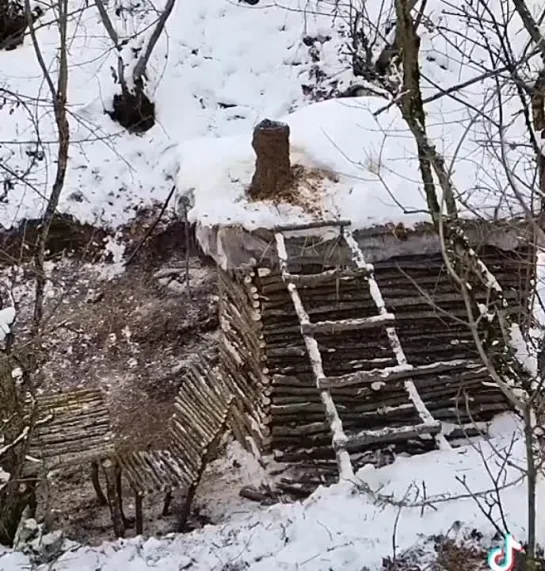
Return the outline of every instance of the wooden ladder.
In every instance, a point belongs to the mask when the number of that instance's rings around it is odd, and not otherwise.
[[[441,422],[434,419],[419,394],[411,377],[441,371],[443,363],[414,367],[408,363],[395,327],[395,315],[387,310],[380,289],[374,276],[374,267],[366,262],[350,228],[352,222],[340,220],[306,224],[275,227],[276,248],[283,280],[286,285],[297,315],[312,371],[325,411],[331,434],[341,480],[354,480],[354,472],[347,448],[353,445],[375,444],[382,442],[405,440],[424,435],[433,435],[440,449],[451,449],[450,445],[442,433]],[[331,389],[355,385],[392,382],[404,380],[404,386],[421,422],[415,425],[385,428],[376,430],[365,430],[349,436],[345,434],[342,422],[331,394]],[[321,353],[314,335],[384,327],[397,364],[392,367],[356,372],[336,377],[327,377],[324,372]],[[377,310],[377,316],[311,323],[309,316],[303,304],[297,287],[325,282],[338,278],[346,278],[361,277],[365,279]],[[288,267],[288,255],[285,242],[286,234],[313,229],[336,228],[340,229],[340,239],[344,240],[352,255],[353,267],[345,269],[334,269],[315,274],[291,274]]]

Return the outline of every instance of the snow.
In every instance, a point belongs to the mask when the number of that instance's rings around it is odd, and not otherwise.
[[[11,325],[15,322],[16,312],[15,307],[11,306],[0,310],[0,342],[4,341],[7,335],[9,335],[11,331]]]
[[[71,3],[68,94],[71,141],[67,178],[58,209],[86,222],[117,227],[132,219],[136,208],[165,200],[179,167],[177,144],[203,136],[217,137],[249,129],[264,116],[285,114],[306,101],[302,89],[315,65],[302,41],[304,35],[317,33],[322,28],[335,38],[330,15],[316,12],[316,1],[290,0],[288,10],[271,4],[255,6],[224,0],[204,0],[196,4],[190,0],[178,0],[149,63],[147,91],[157,104],[157,124],[142,136],[130,135],[105,113],[111,109],[112,96],[118,91],[111,74],[117,67],[117,55],[92,2],[77,0]],[[41,214],[55,175],[56,135],[49,93],[42,77],[31,42],[27,39],[24,45],[11,52],[0,51],[0,180],[7,192],[0,202],[0,224],[9,227],[26,217],[35,217]],[[134,6],[127,0],[107,3],[111,18],[120,38],[131,38],[123,52],[129,74],[134,61],[133,50],[149,38],[161,2],[150,8]],[[44,59],[55,81],[58,33],[55,25],[39,26],[37,37]],[[340,79],[348,74],[346,65],[337,58],[339,43],[333,39],[319,46],[320,57],[329,71]],[[51,23],[55,18],[47,11],[40,23]],[[122,8],[118,17],[114,11],[117,5]]]
[[[193,218],[207,223],[240,223],[249,228],[299,220],[304,212],[289,205],[247,205],[242,195],[254,168],[250,129],[263,118],[284,119],[292,126],[293,162],[329,167],[339,173],[341,181],[309,193],[308,200],[324,212],[349,215],[356,227],[401,220],[409,226],[427,218],[413,142],[394,105],[376,116],[372,115],[387,103],[380,97],[309,104],[303,86],[348,85],[352,77],[344,43],[348,25],[346,12],[326,1],[286,0],[279,4],[262,2],[256,6],[224,0],[206,0],[196,5],[188,0],[178,0],[150,62],[147,90],[157,105],[157,124],[143,136],[129,135],[106,114],[118,89],[112,77],[117,55],[92,3],[78,0],[70,20],[69,117],[72,141],[66,182],[58,209],[86,222],[117,227],[132,219],[137,208],[164,201],[175,178],[181,192],[195,195]],[[518,201],[507,187],[504,163],[511,167],[525,194],[532,172],[526,146],[527,136],[517,97],[506,92],[502,104],[509,122],[502,133],[503,145],[494,121],[498,118],[493,78],[465,89],[456,99],[445,96],[426,104],[429,135],[452,169],[463,211],[486,216],[508,216],[519,211]],[[24,218],[40,216],[54,177],[56,134],[48,93],[29,40],[14,52],[0,52],[0,89],[5,89],[1,115],[0,166],[6,194],[0,202],[0,223],[7,228]],[[448,11],[440,0],[427,2],[431,25],[421,29],[424,97],[481,74],[488,55],[479,43],[479,31],[469,27],[461,44],[455,30],[464,25],[464,17]],[[141,47],[149,37],[156,12],[131,6],[129,0],[109,4],[110,16],[121,38],[130,39],[122,52],[129,71],[134,62],[133,49]],[[53,24],[38,29],[38,38],[45,61],[55,78],[58,32]],[[390,2],[366,6],[371,22],[383,25],[393,17]],[[514,53],[521,53],[527,40],[516,17],[509,25]],[[460,56],[453,46],[472,54],[472,61]],[[311,49],[302,42],[305,36],[316,38]],[[41,22],[53,21],[48,11]],[[489,8],[498,11],[497,0]],[[380,52],[380,40],[372,48]],[[529,3],[534,11],[540,2]],[[123,8],[116,16],[114,6]]]
[[[430,220],[425,196],[421,184],[416,144],[397,107],[392,106],[376,115],[387,104],[383,98],[368,96],[344,100],[331,100],[309,105],[279,120],[290,125],[291,165],[299,164],[314,169],[323,169],[338,175],[338,182],[326,179],[310,191],[302,184],[298,193],[308,194],[307,203],[316,209],[317,203],[322,207],[314,215],[300,207],[288,204],[250,203],[244,195],[254,173],[255,155],[251,145],[251,133],[212,140],[207,138],[180,144],[180,169],[177,181],[180,192],[188,194],[194,207],[189,218],[206,225],[239,224],[250,230],[317,219],[350,219],[355,229],[401,221],[407,226]],[[460,204],[460,215],[473,218],[477,210],[480,216],[507,218],[515,214],[523,214],[517,200],[507,200],[499,206],[496,189],[475,188],[468,200]],[[470,159],[461,158],[457,163],[455,180],[459,188],[471,188],[481,173],[481,165]],[[448,133],[453,145],[459,136],[459,130],[453,129]],[[471,154],[462,146],[463,155]],[[437,188],[440,201],[442,192]]]
[[[103,544],[99,547],[73,547],[50,567],[51,571],[68,571],[115,570],[140,571],[150,568],[160,571],[187,569],[205,571],[240,568],[255,571],[293,571],[302,569],[360,571],[365,566],[371,569],[380,568],[382,557],[391,556],[394,541],[397,555],[420,544],[426,550],[425,537],[448,533],[467,525],[483,532],[485,544],[491,544],[495,530],[480,510],[475,500],[494,499],[494,478],[501,489],[502,506],[511,532],[521,542],[525,536],[525,485],[521,477],[524,469],[524,444],[517,421],[508,414],[494,421],[491,440],[448,451],[438,451],[419,456],[397,459],[395,463],[379,469],[368,467],[358,472],[362,482],[356,490],[341,484],[326,489],[320,488],[303,503],[275,505],[262,512],[241,515],[222,525],[210,526],[187,535],[170,535],[162,539],[138,538]],[[11,571],[22,568],[27,563],[20,553],[6,551],[0,558],[0,570]],[[538,541],[545,541],[545,520],[538,518]],[[538,505],[545,499],[545,485],[539,480]],[[500,518],[497,506],[492,513],[494,518]],[[393,524],[398,520],[395,535]]]

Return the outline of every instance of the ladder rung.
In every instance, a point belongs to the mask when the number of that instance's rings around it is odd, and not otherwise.
[[[314,334],[318,333],[323,334],[330,334],[338,332],[372,328],[376,328],[385,325],[392,325],[395,321],[395,315],[387,312],[386,314],[362,318],[358,318],[332,321],[324,321],[313,323],[305,323],[301,324],[301,330],[304,335]]]
[[[339,376],[328,376],[321,378],[318,382],[318,388],[323,390],[344,387],[361,384],[370,384],[376,382],[390,382],[420,376],[454,372],[464,369],[470,370],[478,368],[482,365],[472,363],[461,359],[416,366],[410,365],[397,365],[392,367],[376,368],[365,371],[359,371]]]
[[[390,442],[402,440],[408,440],[419,436],[428,435],[435,435],[441,432],[441,421],[433,421],[435,422],[417,424],[417,425],[398,427],[386,427],[382,429],[374,430],[367,430],[351,435],[347,435],[345,446],[349,448],[356,446],[360,446],[385,442]]]
[[[345,269],[334,269],[314,274],[292,274],[286,273],[283,277],[284,280],[300,287],[317,285],[329,282],[332,282],[336,279],[347,279],[354,278],[367,277],[371,274],[367,269],[351,268]]]
[[[340,376],[330,377],[324,377],[318,381],[318,388],[322,390],[345,387],[354,385],[365,384],[371,384],[377,382],[388,382],[395,381],[412,376],[415,366],[408,365],[401,365],[379,369],[375,369],[364,371],[359,371]]]

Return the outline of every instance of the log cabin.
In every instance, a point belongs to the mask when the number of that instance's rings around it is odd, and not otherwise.
[[[355,166],[366,171],[367,181],[350,173],[331,156],[343,154],[340,140],[352,145],[348,125],[369,117],[383,102],[361,97],[361,108],[347,107],[341,102],[324,102],[293,114],[285,122],[263,121],[253,131],[252,150],[238,138],[218,142],[218,154],[209,158],[210,180],[202,184],[202,158],[198,145],[186,150],[187,163],[199,163],[201,182],[183,167],[179,186],[191,197],[199,244],[217,264],[220,305],[220,360],[222,372],[235,397],[229,421],[234,436],[252,453],[291,467],[308,490],[339,475],[349,478],[364,464],[391,462],[398,453],[421,453],[437,448],[447,448],[468,437],[485,434],[492,418],[511,409],[506,397],[493,383],[477,352],[464,300],[444,264],[444,246],[429,217],[419,188],[415,146],[405,134],[401,150],[392,143],[378,162],[372,157],[377,148],[367,144],[368,163]],[[528,323],[536,254],[531,230],[514,218],[512,207],[502,219],[494,196],[475,193],[479,216],[471,205],[462,215],[464,231],[470,245],[501,285],[513,322],[524,326]],[[486,304],[490,293],[472,282],[478,303]],[[317,144],[320,136],[339,136],[328,150]],[[403,169],[389,169],[387,164],[402,159]],[[372,129],[359,129],[364,141]],[[394,115],[397,135],[404,130]],[[493,204],[494,216],[486,215]]]

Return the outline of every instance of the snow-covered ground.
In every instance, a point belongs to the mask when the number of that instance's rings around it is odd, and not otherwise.
[[[250,130],[261,118],[286,118],[293,125],[294,160],[335,169],[342,180],[342,193],[324,192],[322,206],[340,215],[349,212],[359,225],[395,219],[405,209],[411,211],[408,223],[424,217],[413,144],[392,108],[375,117],[371,114],[387,102],[376,97],[347,102],[323,102],[312,107],[303,87],[335,81],[344,86],[352,79],[348,59],[343,53],[346,27],[332,0],[262,0],[255,6],[228,0],[178,0],[149,66],[148,92],[157,105],[157,124],[143,136],[129,135],[106,114],[117,91],[112,75],[117,57],[92,2],[71,1],[69,96],[71,139],[68,173],[59,208],[87,222],[115,227],[130,220],[138,206],[164,200],[175,180],[181,192],[193,194],[198,219],[267,224],[299,214],[295,208],[242,208],[242,190],[251,172]],[[398,460],[389,467],[363,470],[362,479],[383,498],[364,490],[354,494],[339,486],[319,491],[303,504],[273,506],[264,513],[236,516],[223,525],[206,528],[187,536],[119,542],[96,548],[73,548],[53,569],[115,571],[201,569],[312,570],[377,568],[384,556],[392,555],[393,535],[399,553],[431,534],[454,532],[457,522],[480,529],[489,540],[495,532],[460,481],[463,477],[472,493],[495,488],[484,462],[498,472],[497,450],[510,448],[514,427],[503,424],[495,439],[478,450],[471,447]],[[501,108],[505,124],[498,130],[498,88],[490,77],[471,85],[453,98],[444,95],[426,105],[428,125],[434,142],[445,157],[466,208],[498,207],[504,215],[517,203],[507,183],[505,164],[526,197],[533,172],[526,131],[516,93],[505,91]],[[26,217],[38,216],[50,191],[55,169],[56,137],[49,95],[29,39],[18,50],[0,53],[0,185],[0,224],[7,228]],[[470,43],[482,34],[453,13],[453,3],[431,0],[427,4],[428,21],[421,27],[424,98],[477,76],[493,65],[483,47]],[[137,36],[125,47],[125,59],[149,37],[155,14],[132,0],[107,3],[120,37]],[[520,539],[525,538],[525,484],[519,481],[503,491],[503,507],[512,532]],[[47,66],[54,72],[59,33],[54,25],[39,28],[38,40]],[[519,479],[525,448],[520,440],[515,443],[501,484]],[[516,56],[525,51],[527,40],[516,17],[509,24],[510,42]],[[25,569],[29,561],[21,554],[6,551],[0,558],[0,571]],[[384,25],[389,12],[376,13],[389,2],[367,3],[370,21]],[[527,2],[533,11],[543,7],[543,0]],[[490,11],[499,12],[500,0],[488,2]],[[304,36],[319,37],[310,51]],[[543,518],[537,535],[542,543],[545,539]],[[497,40],[487,31],[485,35],[494,44]],[[540,502],[545,490],[540,481]]]
[[[247,569],[253,571],[292,571],[308,569],[313,571],[379,569],[383,557],[401,556],[405,551],[420,547],[419,562],[425,561],[425,553],[433,551],[430,536],[446,535],[453,539],[459,539],[475,528],[483,534],[482,544],[491,546],[496,531],[478,506],[478,501],[488,511],[487,501],[495,500],[495,487],[501,489],[501,504],[506,523],[515,538],[525,538],[525,486],[521,479],[524,468],[524,445],[513,418],[505,416],[496,420],[491,432],[493,437],[489,442],[448,451],[439,451],[411,458],[400,458],[393,464],[379,469],[364,468],[359,475],[363,483],[357,490],[340,485],[318,490],[304,503],[272,506],[263,512],[232,517],[225,525],[209,526],[188,535],[168,536],[161,540],[138,538],[110,543],[94,548],[73,545],[49,570],[84,571],[139,571],[150,568],[158,571]],[[28,560],[22,553],[6,552],[0,558],[0,570],[13,571],[27,568]],[[545,541],[545,520],[538,518],[538,538]],[[545,499],[545,484],[540,480],[537,506]],[[489,513],[502,529],[500,510],[496,507]]]
[[[314,14],[315,1],[297,0],[289,2],[288,10],[268,2],[256,6],[224,0],[178,0],[150,62],[148,92],[157,105],[157,124],[143,136],[129,135],[105,113],[118,89],[112,78],[112,69],[116,68],[116,55],[93,2],[78,0],[70,4],[75,14],[70,23],[70,63],[68,95],[72,143],[66,184],[61,199],[60,209],[91,223],[121,224],[133,216],[135,206],[165,199],[179,167],[177,143],[198,137],[228,135],[249,129],[264,116],[281,116],[304,103],[302,85],[308,82],[313,62],[302,40],[306,34],[315,34],[322,28],[335,37],[330,16]],[[28,38],[16,51],[0,52],[0,96],[5,96],[5,104],[0,107],[0,179],[8,180],[7,195],[0,205],[0,224],[9,227],[21,218],[39,215],[53,180],[56,135],[49,94],[38,65],[31,42]],[[140,36],[126,47],[125,60],[132,63],[131,49],[149,38],[156,13],[141,3],[123,0],[109,4],[112,19],[122,39],[138,32]],[[45,60],[54,73],[59,31],[53,26],[39,28],[38,39]],[[347,65],[338,59],[339,42],[332,39],[319,49],[329,75],[347,74]],[[114,15],[115,6],[125,6],[120,18]],[[25,186],[16,176],[24,176],[31,185]],[[52,20],[49,13],[42,20]]]

